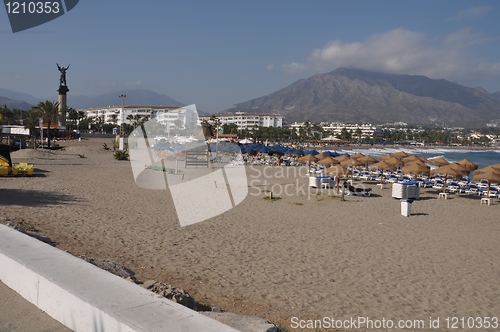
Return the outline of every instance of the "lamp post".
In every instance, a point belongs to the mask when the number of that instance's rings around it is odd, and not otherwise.
[[[124,120],[124,99],[128,96],[125,94],[121,94],[120,93],[119,98],[121,98],[121,102],[120,121],[121,121],[120,128],[120,134],[119,149],[121,150],[125,150],[124,137],[124,132],[123,128]]]

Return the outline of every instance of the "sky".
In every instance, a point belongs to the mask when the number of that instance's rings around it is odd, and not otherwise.
[[[71,106],[71,94],[92,96],[110,92],[133,89],[147,89],[163,94],[185,104],[196,104],[197,108],[210,113],[230,108],[235,104],[273,93],[300,79],[331,71],[339,67],[357,68],[399,74],[423,75],[437,79],[444,79],[470,87],[481,87],[491,93],[500,91],[500,1],[431,0],[403,1],[377,0],[194,0],[171,1],[165,0],[81,0],[73,9],[57,19],[25,31],[13,33],[5,9],[0,8],[0,88],[27,93],[39,98],[55,97],[60,75],[56,65],[71,66],[67,71],[68,106]],[[117,106],[122,101],[117,97]]]

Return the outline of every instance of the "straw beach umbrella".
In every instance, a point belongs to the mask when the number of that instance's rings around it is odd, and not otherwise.
[[[316,162],[319,160],[316,157],[311,154],[306,154],[305,156],[301,157],[298,158],[298,161],[301,162],[305,162],[309,163],[312,162]]]
[[[492,182],[496,182],[500,183],[500,169],[497,170],[494,166],[489,168],[488,167],[474,171],[473,181],[483,180],[483,179],[488,181],[487,188],[487,196],[489,199],[491,181]]]
[[[414,160],[407,162],[406,161],[404,165],[407,166],[405,165],[418,164],[424,166],[428,166],[425,162],[419,159],[414,159]]]
[[[330,156],[328,156],[318,161],[317,163],[323,165],[330,165],[339,164],[340,162],[332,157]]]
[[[463,166],[469,170],[476,170],[478,169],[478,165],[466,158],[464,159],[457,162],[457,163]]]
[[[447,160],[442,157],[437,157],[439,158],[434,158],[428,159],[428,162],[432,164],[440,167],[443,166],[450,164]]]
[[[341,162],[345,160],[350,159],[350,157],[348,155],[344,154],[336,157],[334,157],[334,158],[339,161]]]
[[[495,172],[500,173],[500,164],[494,164],[485,167],[481,169],[475,170],[474,173],[475,175],[475,173],[483,171],[484,172],[486,170],[490,170],[490,169],[494,171]]]
[[[357,159],[365,164],[374,163],[378,162],[378,160],[369,155],[365,155],[367,156],[363,156],[359,158],[357,158]]]
[[[319,160],[321,160],[327,157],[328,157],[330,156],[326,154],[322,152],[314,156]]]
[[[421,159],[415,155],[411,155],[406,157],[405,158],[404,156],[403,161],[405,164],[411,162],[418,160],[418,161],[422,161],[422,159]]]
[[[458,171],[459,172],[463,173],[464,175],[470,172],[470,169],[460,164],[455,162],[448,165],[451,168]]]
[[[418,163],[419,162],[415,162],[413,163],[404,164],[406,165],[401,170],[403,174],[420,175],[425,174],[429,174],[430,170],[430,167],[426,165]]]
[[[350,158],[340,162],[340,166],[341,165],[345,167],[350,166],[355,167],[364,165],[364,163],[360,161],[359,160],[354,158]]]
[[[435,169],[430,170],[430,175],[435,175],[440,174],[445,176],[445,180],[443,186],[443,192],[446,192],[446,180],[448,176],[450,176],[454,178],[465,175],[466,172],[457,170],[452,167],[448,164]]]
[[[396,167],[392,164],[387,163],[387,162],[383,160],[369,166],[368,168],[371,170],[377,169],[382,171],[382,173],[380,176],[380,184],[384,183],[383,182],[384,177],[383,175],[383,171],[387,169],[394,170]]]
[[[391,155],[399,159],[407,157],[408,155],[407,153],[403,151],[399,151],[399,152],[394,153]]]
[[[384,159],[385,162],[389,164],[392,164],[396,166],[400,166],[404,164],[402,161],[397,158],[393,156],[387,159]]]
[[[388,169],[393,170],[395,169],[395,166],[392,164],[387,163],[387,162],[383,160],[369,166],[368,168],[371,170],[377,169],[382,170]]]
[[[356,159],[352,158],[351,158],[340,162],[340,165],[346,167],[347,167],[351,166],[352,168],[364,165],[362,162]],[[355,180],[353,178],[354,173],[352,173],[351,180]]]
[[[388,154],[380,156],[377,158],[380,160],[384,160],[388,159],[392,157],[392,154]]]
[[[357,153],[352,155],[349,157],[356,159],[358,159],[365,156],[365,155],[361,153]]]
[[[334,175],[338,177],[347,176],[348,172],[347,168],[344,167],[340,165],[335,165],[325,169],[325,174],[330,175]]]

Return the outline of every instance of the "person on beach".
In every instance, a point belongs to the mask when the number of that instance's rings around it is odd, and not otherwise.
[[[343,189],[341,191],[341,200],[344,201],[345,199],[345,193],[348,187],[347,181],[345,179],[342,186],[343,186]]]

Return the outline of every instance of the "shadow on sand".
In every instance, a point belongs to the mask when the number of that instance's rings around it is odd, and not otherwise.
[[[70,195],[60,194],[51,192],[35,190],[11,189],[2,189],[2,197],[0,200],[0,205],[8,205],[37,206],[57,205],[64,204],[77,201],[77,199]]]

